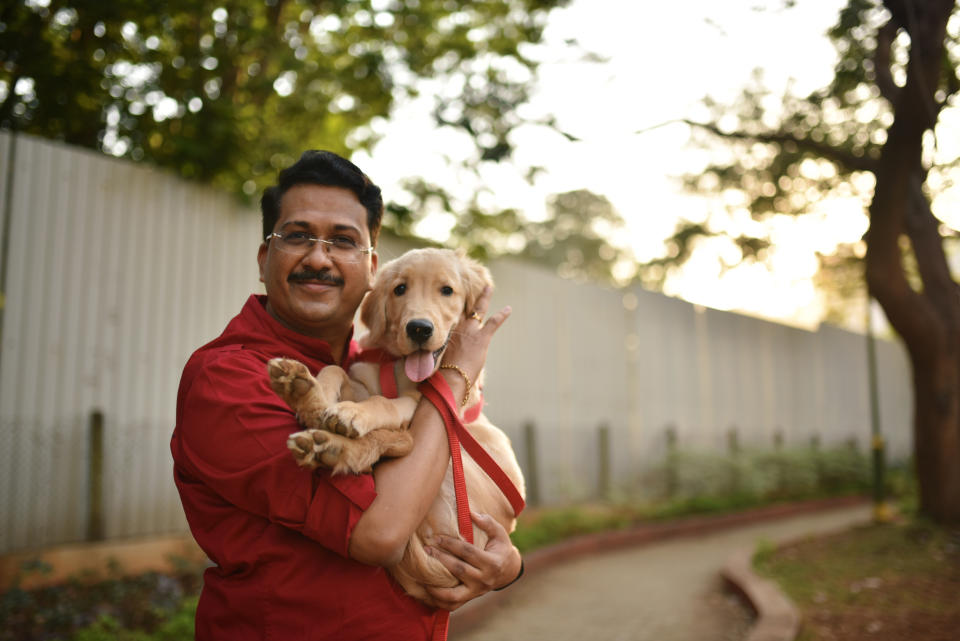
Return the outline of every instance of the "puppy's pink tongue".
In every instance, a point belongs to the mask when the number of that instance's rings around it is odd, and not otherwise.
[[[434,369],[434,361],[433,352],[422,350],[411,354],[405,358],[405,372],[407,376],[411,381],[418,382],[423,381],[431,375]]]

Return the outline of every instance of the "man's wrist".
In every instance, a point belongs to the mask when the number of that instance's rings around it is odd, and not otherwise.
[[[460,399],[464,398],[469,391],[466,387],[466,376],[461,374],[457,370],[450,368],[443,368],[438,370],[443,378],[444,377],[454,397],[459,405]]]
[[[515,583],[521,578],[524,573],[524,565],[522,557],[518,574],[512,580],[505,584],[499,587],[494,589],[494,591],[499,591],[507,588]]]

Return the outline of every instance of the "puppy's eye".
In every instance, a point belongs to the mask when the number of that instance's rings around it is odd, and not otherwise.
[[[454,292],[453,288],[449,286],[443,286],[440,291],[443,296],[451,296]]]
[[[400,284],[395,287],[393,291],[396,296],[401,296],[405,293],[406,289],[406,284]]]

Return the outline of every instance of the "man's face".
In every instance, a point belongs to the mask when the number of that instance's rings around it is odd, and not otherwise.
[[[288,253],[279,249],[277,238],[261,244],[258,254],[260,277],[265,286],[268,299],[267,311],[285,326],[305,335],[332,340],[345,332],[352,324],[355,312],[365,294],[370,288],[377,262],[376,254],[359,254],[354,262],[333,259],[321,242],[302,255]],[[302,231],[323,240],[344,234],[363,247],[370,246],[370,236],[367,224],[367,211],[352,192],[344,188],[311,184],[300,184],[292,187],[281,197],[279,217],[273,232]]]

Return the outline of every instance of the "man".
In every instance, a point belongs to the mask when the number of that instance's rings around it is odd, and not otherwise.
[[[380,190],[352,163],[330,152],[308,151],[293,165],[280,173],[277,185],[266,190],[261,202],[264,240],[256,257],[267,296],[252,296],[220,337],[195,352],[184,369],[178,394],[177,421],[171,444],[175,479],[193,535],[215,565],[206,571],[196,619],[196,638],[241,641],[249,639],[431,639],[438,612],[408,597],[383,569],[401,560],[405,544],[436,496],[450,458],[442,417],[428,401],[422,400],[409,426],[416,446],[408,456],[380,462],[371,474],[331,476],[327,470],[308,471],[297,467],[286,447],[287,435],[299,429],[291,410],[269,389],[266,362],[276,356],[300,359],[314,372],[331,363],[348,367],[358,351],[352,339],[354,315],[376,272],[377,256],[374,252],[383,210]],[[475,514],[476,524],[491,536],[485,550],[451,537],[444,537],[432,551],[463,584],[430,592],[436,606],[451,611],[474,597],[512,582],[521,570],[521,558],[503,528],[490,517]],[[484,363],[489,342],[510,311],[508,307],[482,322],[465,315],[444,355],[444,363],[456,364],[475,380]],[[465,394],[463,379],[455,370],[443,369],[455,397]],[[483,317],[489,303],[489,290],[472,311]]]

